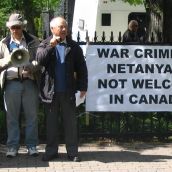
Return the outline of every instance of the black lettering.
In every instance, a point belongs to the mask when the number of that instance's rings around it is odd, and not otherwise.
[[[172,104],[172,95],[169,95],[169,104]]]
[[[97,50],[98,54],[98,57],[101,58],[103,57],[108,58],[110,49],[108,47],[107,49],[101,48],[103,49],[98,48]]]
[[[161,71],[164,65],[163,64],[159,65],[160,64],[155,64],[156,67],[158,71],[158,73],[161,73]]]
[[[116,64],[112,64],[111,66],[111,64],[107,64],[107,73],[116,73],[117,68],[116,70]]]
[[[143,50],[141,49],[136,49],[134,52],[134,54],[136,58],[142,58],[143,56]]]
[[[144,79],[140,80],[141,79],[135,79],[137,80],[133,79],[132,80],[133,88],[143,88],[144,83]]]
[[[129,54],[128,56],[129,50],[127,49],[121,49],[121,58],[125,58],[123,57],[129,58]]]
[[[149,64],[145,64],[145,73],[154,73],[154,64],[150,64],[149,66]]]
[[[121,86],[120,88],[125,88],[125,84],[127,81],[127,79],[119,79],[119,84],[120,82]]]
[[[112,88],[117,88],[118,85],[118,81],[115,79],[111,79],[109,82],[109,87]]]
[[[154,104],[152,103],[157,104],[158,104],[158,95],[154,95],[153,97],[153,95],[149,95],[149,104]]]
[[[137,99],[137,95],[133,95],[135,94],[131,95],[130,94],[129,101],[131,104],[134,104],[138,103]]]
[[[115,49],[113,49],[111,54],[110,57],[111,58],[115,56],[115,57],[119,58],[119,55],[117,50]]]
[[[135,67],[135,64],[127,64],[127,65],[129,68],[129,73],[133,73],[133,67]]]
[[[158,80],[156,78],[154,81],[154,88],[157,89],[161,89],[162,87],[158,85]]]
[[[109,103],[112,104],[113,104],[113,95],[109,95]]]
[[[152,56],[153,52],[153,50],[151,49],[145,49],[145,50],[144,54],[145,58],[150,58],[148,57],[153,58],[153,54]]]
[[[113,89],[118,87],[119,86],[121,88],[125,88],[125,84],[127,81],[127,79],[123,79],[115,80],[117,79],[112,79],[108,81],[107,79],[101,80],[103,79],[98,79],[98,87],[99,89],[103,88],[107,88],[108,87]]]
[[[151,79],[146,79],[145,82],[145,88],[148,89],[152,89],[153,87],[153,80]]]
[[[163,95],[160,97],[159,104],[165,103],[163,104],[168,104],[168,103],[167,99],[165,95]]]
[[[139,104],[146,103],[144,104],[148,104],[148,102],[145,95],[141,95],[139,102]]]
[[[169,58],[169,50],[168,49],[162,50],[164,49],[159,49],[159,58]]]
[[[125,68],[125,64],[119,64],[118,67],[118,73],[126,73]]]
[[[99,89],[103,87],[103,88],[107,88],[107,79],[104,79],[104,81],[100,79],[98,79],[98,87]]]
[[[122,104],[123,104],[124,100],[124,96],[122,95],[109,95],[109,103],[112,104],[119,104],[117,103]]]
[[[172,73],[172,70],[171,65],[169,65],[167,64],[164,70],[164,73]]]
[[[135,73],[144,73],[144,72],[143,68],[141,64],[138,64],[135,70]]]
[[[157,53],[158,53],[157,49],[154,49],[154,58],[157,58],[158,57]]]

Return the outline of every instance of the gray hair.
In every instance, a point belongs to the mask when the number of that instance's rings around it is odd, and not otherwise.
[[[138,27],[138,22],[135,20],[131,20],[128,25],[128,29],[131,30],[133,29],[133,26],[137,25]]]
[[[59,16],[61,17],[56,17],[51,20],[50,23],[50,28],[56,27],[59,23],[59,20],[63,20],[67,23],[65,24],[68,25],[67,21],[63,18],[65,17]]]

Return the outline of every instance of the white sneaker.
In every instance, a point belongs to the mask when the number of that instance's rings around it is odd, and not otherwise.
[[[18,152],[18,150],[12,147],[10,148],[8,148],[6,153],[6,157],[11,158],[17,156]]]
[[[36,148],[37,147],[32,147],[28,148],[28,153],[30,156],[34,156],[35,157],[39,155],[39,153]]]

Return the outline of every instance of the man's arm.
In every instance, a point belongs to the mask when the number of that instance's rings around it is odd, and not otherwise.
[[[50,44],[45,44],[47,43],[44,42],[40,43],[40,44],[37,50],[36,58],[38,62],[38,64],[40,64],[42,66],[46,66],[46,65],[50,59],[50,55],[54,49]]]

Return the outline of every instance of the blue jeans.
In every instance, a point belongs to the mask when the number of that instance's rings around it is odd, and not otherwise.
[[[18,149],[19,147],[20,135],[19,118],[21,110],[21,106],[23,108],[25,120],[25,143],[28,148],[34,146],[38,145],[38,128],[37,121],[38,101],[38,89],[34,81],[30,80],[24,80],[23,82],[11,80],[12,81],[6,81],[6,83],[4,93],[4,101],[6,113],[7,125],[7,131],[8,135],[7,142],[7,147],[12,147]]]

